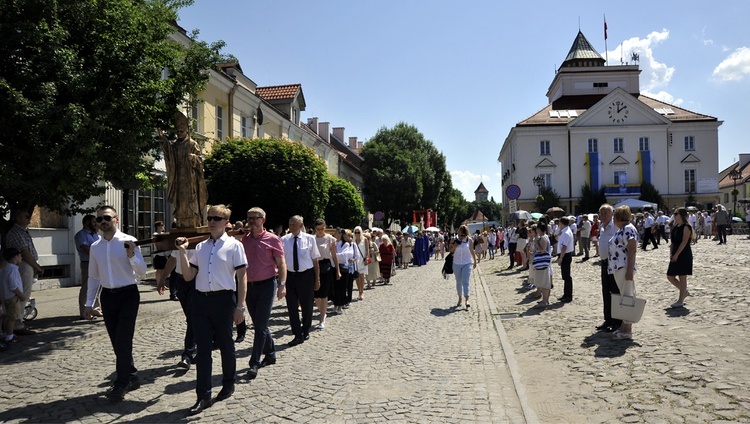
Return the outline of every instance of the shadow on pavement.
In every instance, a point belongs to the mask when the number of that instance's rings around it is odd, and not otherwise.
[[[628,348],[635,346],[640,347],[640,344],[632,340],[616,340],[612,338],[612,333],[602,332],[596,332],[585,338],[581,344],[581,347],[587,348],[598,345],[594,352],[596,358],[611,358],[623,356],[626,352]]]
[[[678,308],[673,308],[669,307],[664,309],[665,310],[665,314],[669,317],[683,317],[689,315],[691,311],[687,308],[686,307]]]
[[[129,413],[139,413],[156,401],[136,401],[126,395],[125,399],[120,402],[111,402],[103,396],[104,392],[99,392],[76,398],[68,398],[46,403],[33,403],[0,412],[0,421],[5,422],[12,421],[25,422],[64,422],[84,420],[88,417],[98,413],[105,413],[115,416],[112,421],[124,421]],[[170,422],[177,417],[171,417],[167,420],[165,416],[160,419]]]
[[[447,308],[434,308],[431,310],[431,314],[438,317],[442,317],[447,316],[453,313],[460,312],[464,312],[466,308],[457,308],[454,306]]]

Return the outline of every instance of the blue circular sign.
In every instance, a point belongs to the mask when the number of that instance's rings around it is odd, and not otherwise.
[[[505,192],[508,198],[512,200],[518,199],[520,197],[521,193],[521,189],[518,185],[514,184],[512,184],[507,187]]]
[[[381,211],[376,211],[374,214],[374,219],[377,221],[382,221],[384,217],[384,213]]]

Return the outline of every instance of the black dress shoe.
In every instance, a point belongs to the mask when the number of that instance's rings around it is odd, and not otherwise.
[[[276,359],[277,358],[273,357],[266,356],[261,362],[261,367],[263,367],[273,365],[276,363]]]
[[[186,357],[184,357],[178,362],[177,366],[184,369],[189,370],[191,366],[191,362],[190,358]]]
[[[211,407],[212,403],[211,399],[209,398],[207,399],[201,399],[196,402],[188,411],[188,415],[193,415],[197,414],[210,407]]]
[[[610,326],[611,325],[607,322],[605,322],[600,325],[596,327],[596,330],[602,331],[606,329],[606,328]]]
[[[105,396],[111,401],[115,402],[117,401],[121,401],[124,397],[127,391],[126,386],[119,385],[115,385],[109,392],[107,392]]]
[[[620,325],[610,325],[604,330],[607,332],[611,333],[616,331],[619,329]]]
[[[233,384],[232,386],[223,387],[221,391],[217,394],[216,401],[222,401],[227,399],[233,395],[235,389]]]
[[[303,337],[303,340],[309,340],[310,337],[309,334],[305,334]]]
[[[256,378],[258,374],[258,369],[260,368],[256,365],[252,365],[249,370],[248,373],[248,378],[251,379],[251,380]]]
[[[573,301],[572,297],[563,297],[558,300],[563,303],[569,303]]]
[[[238,335],[235,341],[235,343],[242,343],[245,339],[245,335]]]
[[[290,347],[293,347],[298,345],[304,343],[305,339],[302,337],[295,337],[293,340],[288,343],[289,348]]]

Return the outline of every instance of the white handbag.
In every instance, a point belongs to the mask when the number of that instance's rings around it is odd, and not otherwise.
[[[626,323],[635,323],[639,322],[645,309],[646,299],[638,298],[634,296],[630,296],[617,294],[611,294],[611,314],[612,318],[624,321]]]

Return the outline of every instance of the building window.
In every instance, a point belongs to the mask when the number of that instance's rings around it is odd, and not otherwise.
[[[590,138],[589,140],[588,138],[588,152],[591,153],[598,152],[598,139],[594,138]]]
[[[614,149],[614,153],[623,153],[624,151],[624,142],[623,138],[614,138],[613,141]]]
[[[294,124],[299,125],[299,117],[297,108],[292,107],[294,108],[292,108],[293,115],[292,120]]]
[[[549,155],[550,155],[550,141],[548,140],[544,140],[540,141],[540,155],[544,156]]]
[[[728,203],[729,201],[729,193],[724,193],[724,203]]]
[[[684,145],[685,151],[694,151],[695,149],[695,143],[694,136],[685,136],[684,141]]]
[[[138,190],[137,195],[137,206],[135,226],[136,228],[135,236],[139,239],[143,239],[150,238],[154,230],[153,223],[157,221],[164,221],[167,229],[171,228],[171,222],[166,219],[166,190],[150,189],[152,190]]]
[[[552,174],[547,173],[543,173],[539,175],[544,178],[543,179],[544,182],[542,186],[544,188],[551,188],[552,186]]]
[[[608,82],[595,82],[594,84],[593,82],[593,87],[596,88],[604,88],[608,87]]]
[[[216,136],[219,141],[223,141],[223,108],[217,104],[216,109]]]
[[[248,137],[248,127],[247,125],[248,121],[247,117],[243,116],[241,116],[241,137],[246,138]]]
[[[695,169],[686,169],[684,172],[685,192],[692,193],[696,192],[696,182]]]
[[[627,172],[622,170],[617,170],[619,171],[614,171],[614,184],[618,186],[625,186],[627,183]]]
[[[639,140],[639,151],[648,151],[650,150],[649,145],[649,138],[647,137],[640,137]]]

